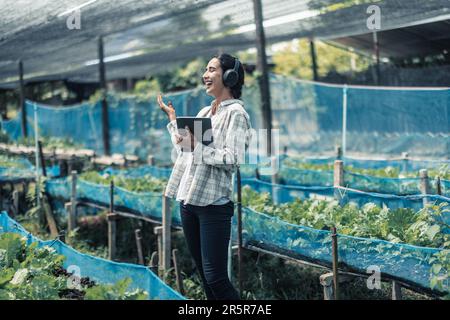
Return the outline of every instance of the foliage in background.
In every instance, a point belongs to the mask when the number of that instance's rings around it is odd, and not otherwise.
[[[39,139],[42,143],[43,148],[48,148],[53,149],[51,148],[60,149],[77,148],[79,149],[84,148],[79,144],[74,142],[72,138],[55,137],[39,136]],[[18,144],[33,147],[35,146],[35,138],[31,136],[26,138],[20,137],[17,142]]]
[[[165,186],[167,181],[162,179],[158,179],[153,177],[149,175],[145,175],[141,177],[137,178],[128,178],[124,176],[118,175],[110,175],[106,173],[102,175],[96,171],[89,171],[81,174],[80,177],[82,179],[93,183],[105,185],[110,185],[110,181],[114,181],[114,185],[117,187],[123,188],[130,191],[137,192],[162,192]]]
[[[344,165],[344,171],[365,175],[386,178],[414,178],[419,177],[419,172],[404,171],[397,167],[389,166],[382,168],[376,168],[378,169],[371,168],[367,169],[363,168],[358,168],[351,165]],[[309,163],[300,159],[292,158],[288,158],[283,161],[283,163],[286,167],[303,170],[326,171],[334,171],[334,166],[332,163],[326,164],[317,164]],[[450,179],[450,169],[447,165],[443,165],[437,169],[431,168],[427,169],[429,177],[434,178],[438,176],[442,179]]]
[[[430,204],[418,212],[407,208],[402,208],[393,210],[386,207],[381,208],[372,203],[368,203],[360,208],[353,202],[341,207],[337,201],[311,200],[303,200],[297,199],[291,202],[275,205],[268,193],[259,193],[244,185],[243,192],[243,205],[251,208],[256,211],[278,217],[284,221],[295,224],[314,228],[319,230],[328,229],[335,226],[340,234],[385,240],[395,243],[405,243],[422,246],[448,248],[450,235],[440,232],[446,227],[441,220],[442,216],[450,211],[446,207],[446,202],[439,205]]]
[[[281,75],[292,76],[297,78],[313,80],[312,62],[309,39],[296,39],[286,44],[284,48],[274,52],[273,61],[275,65],[274,72]],[[367,69],[370,64],[367,58],[352,52],[350,52],[320,41],[315,41],[315,45],[317,58],[318,72],[319,77],[324,77],[328,74],[333,73],[340,73],[344,74],[349,72],[359,72]]]

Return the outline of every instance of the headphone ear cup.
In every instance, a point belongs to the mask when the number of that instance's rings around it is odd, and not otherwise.
[[[223,76],[223,82],[225,86],[230,88],[234,86],[238,81],[238,74],[235,70],[231,69],[230,69],[226,71]]]

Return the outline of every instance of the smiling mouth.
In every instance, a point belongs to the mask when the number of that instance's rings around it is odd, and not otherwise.
[[[212,86],[212,81],[206,81],[204,82],[206,87],[208,88]]]

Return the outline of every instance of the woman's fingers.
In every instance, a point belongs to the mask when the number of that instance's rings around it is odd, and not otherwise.
[[[181,135],[177,134],[175,134],[176,143],[179,144],[183,139],[183,137]]]
[[[167,107],[163,101],[162,99],[162,95],[160,93],[157,98],[158,103],[161,109],[163,109],[167,108]]]

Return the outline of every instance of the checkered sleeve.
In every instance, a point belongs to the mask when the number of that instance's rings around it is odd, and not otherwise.
[[[177,126],[176,124],[176,120],[172,120],[174,121],[169,122],[167,126],[168,131],[169,131],[172,143],[177,153],[177,155],[180,155],[182,151],[180,145],[176,143],[175,133],[176,135],[178,132]]]
[[[245,152],[248,145],[249,135],[248,137],[250,126],[247,117],[242,112],[236,111],[231,115],[229,126],[223,134],[225,134],[224,139],[225,142],[223,148],[219,149],[214,147],[206,146],[200,143],[198,143],[194,150],[194,163],[202,163],[223,168],[226,169],[233,170],[236,164],[244,163],[245,157]]]

